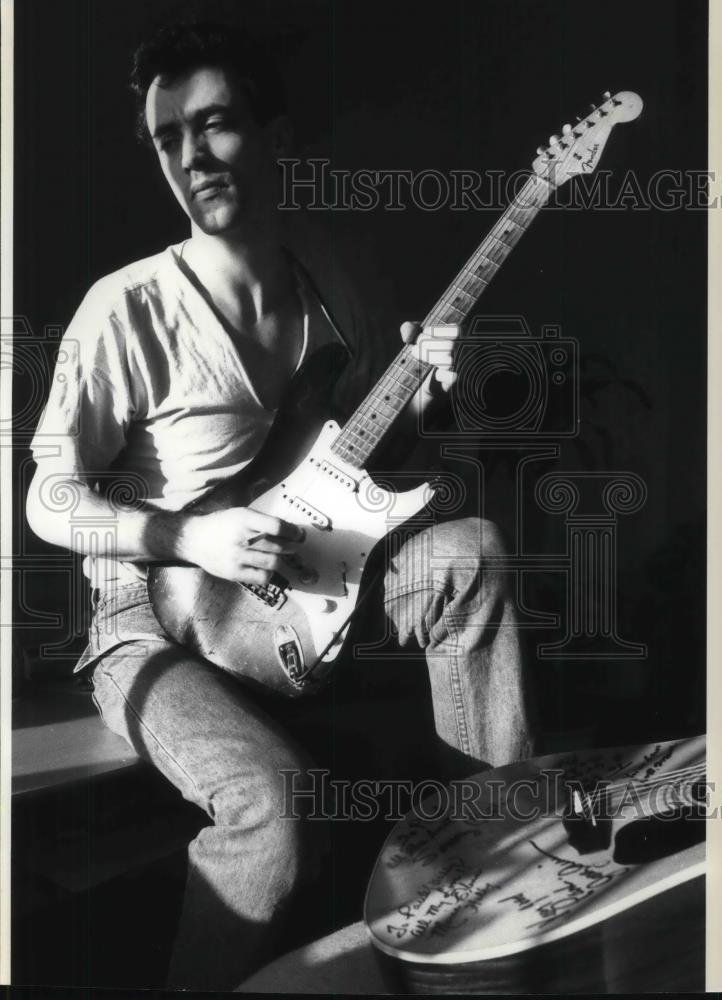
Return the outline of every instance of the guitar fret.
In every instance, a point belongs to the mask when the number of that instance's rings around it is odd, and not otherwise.
[[[364,429],[378,428],[379,411],[367,405],[364,409],[359,411],[358,416],[358,420],[363,423]],[[398,411],[393,411],[393,416],[397,415]]]
[[[352,427],[345,429],[345,432],[360,440],[369,437],[374,437],[370,428],[368,429],[357,430]],[[380,435],[377,435],[372,443],[376,444],[380,438]]]
[[[406,395],[399,393],[394,389],[394,395],[393,399],[380,398],[374,395],[370,401],[375,409],[381,412],[383,416],[389,416],[393,417],[397,415],[403,407],[407,401]],[[388,391],[384,396],[389,396]]]
[[[486,254],[483,251],[480,255],[482,259],[485,266],[489,266],[493,269],[492,271],[492,275],[496,273],[500,265]]]
[[[483,276],[486,272],[484,264],[477,261],[474,266],[474,271],[469,271],[474,281],[481,286],[479,294],[481,294],[489,283],[492,276],[491,274],[488,279]]]
[[[525,229],[509,217],[499,221],[492,231],[492,235],[501,242],[503,242],[511,251],[514,247],[525,231]],[[495,230],[501,233],[497,237],[495,234]]]
[[[455,285],[463,290],[466,294],[470,294],[475,301],[484,289],[478,286],[484,286],[489,283],[478,277],[471,271],[466,269],[457,277],[461,279],[456,281]],[[471,287],[471,292],[466,290]]]
[[[487,242],[492,242],[493,244],[491,251],[498,255],[494,258],[492,258],[499,266],[508,255],[510,247],[501,240],[492,235],[487,238]]]
[[[401,406],[406,400],[399,395],[395,397],[394,401],[380,398],[374,395],[369,401],[373,406],[374,410],[381,412],[383,416],[395,416],[400,410]]]
[[[373,401],[375,406],[366,406],[363,411],[359,413],[359,417],[370,422],[373,422],[373,426],[378,426],[379,416],[382,421],[386,419],[392,419],[396,417],[402,408],[402,403],[399,398],[397,406],[387,406],[388,412],[383,412],[380,407],[377,401]]]
[[[424,321],[423,325],[428,326],[448,324],[454,324],[465,317],[466,313],[464,311],[448,302],[443,309],[436,310],[428,315]],[[450,310],[459,315],[455,316],[448,311]]]
[[[537,209],[532,206],[526,205],[521,205],[517,204],[510,207],[509,212],[509,217],[523,228],[526,229],[536,214]]]
[[[474,291],[474,297],[478,298],[483,291],[485,287],[489,282],[477,273],[480,268],[480,264],[476,264],[477,270],[473,271],[471,269],[465,270],[464,274],[465,284],[468,282]]]
[[[358,465],[366,461],[391,424],[418,388],[425,374],[432,367],[414,358],[408,346],[401,353],[376,386],[362,403],[332,446],[334,451],[353,464]],[[407,365],[413,359],[414,365]]]
[[[368,406],[364,410],[357,413],[355,423],[361,424],[364,433],[378,433],[380,428],[381,433],[385,428],[378,422],[378,411],[372,411]],[[389,415],[392,419],[397,416],[399,411],[394,411]],[[348,428],[353,433],[359,433],[353,425]],[[387,418],[382,416],[382,420]]]
[[[418,384],[415,379],[412,381],[405,382],[402,377],[392,374],[390,377],[395,381],[402,386],[407,389],[412,387],[412,384]],[[423,364],[420,361],[419,364]]]
[[[457,291],[469,298],[473,299],[475,301],[476,297],[470,293],[459,283],[455,282],[453,288]]]

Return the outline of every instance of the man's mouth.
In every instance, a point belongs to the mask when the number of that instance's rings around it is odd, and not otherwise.
[[[208,181],[195,186],[191,190],[192,197],[201,200],[207,200],[216,196],[228,186],[224,183],[219,181]]]

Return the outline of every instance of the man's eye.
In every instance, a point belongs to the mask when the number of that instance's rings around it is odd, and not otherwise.
[[[167,153],[173,149],[176,146],[178,141],[177,137],[173,136],[167,136],[160,140],[158,144],[159,151]]]
[[[216,117],[208,120],[207,119],[205,127],[211,129],[224,127],[225,123],[225,119]]]

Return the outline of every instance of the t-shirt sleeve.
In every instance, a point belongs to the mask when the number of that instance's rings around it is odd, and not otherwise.
[[[91,288],[78,309],[60,343],[48,399],[31,444],[34,460],[45,469],[82,479],[92,485],[98,475],[108,469],[125,445],[126,432],[135,410],[130,387],[126,334],[118,310],[113,308],[102,280]]]

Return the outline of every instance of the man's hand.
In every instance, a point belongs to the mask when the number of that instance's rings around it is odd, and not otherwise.
[[[421,360],[433,365],[434,369],[425,380],[415,397],[412,405],[417,412],[425,408],[433,399],[442,396],[452,388],[457,378],[457,373],[454,369],[458,345],[459,327],[455,325],[441,325],[422,329],[419,323],[407,322],[401,325],[401,336],[404,343],[413,344],[416,355]]]
[[[305,537],[304,528],[249,508],[238,507],[202,515],[188,515],[183,529],[179,550],[185,560],[199,566],[211,575],[234,582],[264,586],[268,584],[274,571],[283,571],[283,557],[297,553]]]

